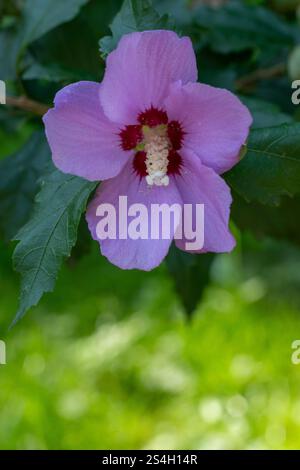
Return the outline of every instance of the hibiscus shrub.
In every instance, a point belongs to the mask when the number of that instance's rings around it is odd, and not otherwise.
[[[189,0],[109,0],[5,0],[0,7],[0,80],[6,84],[6,104],[0,106],[0,134],[5,140],[0,152],[0,235],[6,242],[17,241],[13,257],[14,268],[21,274],[20,306],[15,321],[39,301],[44,293],[53,290],[62,262],[68,257],[79,257],[96,237],[96,206],[102,202],[115,203],[119,195],[127,195],[130,202],[204,203],[206,212],[204,246],[200,254],[184,252],[181,241],[164,240],[146,241],[111,240],[101,242],[101,254],[121,268],[150,270],[165,262],[187,313],[192,312],[210,278],[211,267],[216,253],[228,252],[249,232],[258,238],[273,237],[299,243],[298,226],[300,175],[300,130],[297,88],[300,84],[300,38],[298,1],[289,0]],[[92,235],[87,236],[87,225]]]

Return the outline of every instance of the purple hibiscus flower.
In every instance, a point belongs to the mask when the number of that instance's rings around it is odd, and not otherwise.
[[[127,35],[122,38],[116,50],[108,56],[105,75],[101,84],[92,82],[79,82],[65,87],[55,96],[55,107],[44,116],[46,132],[55,165],[63,172],[77,175],[92,181],[103,180],[87,209],[86,218],[93,238],[97,240],[97,207],[102,204],[113,204],[117,212],[119,196],[127,196],[129,204],[141,203],[148,207],[152,204],[205,204],[204,245],[200,252],[230,252],[236,243],[228,228],[231,200],[230,189],[219,175],[228,170],[238,162],[241,148],[246,141],[252,120],[249,110],[229,91],[197,83],[197,69],[195,55],[189,37],[180,38],[172,31],[147,31]],[[159,265],[168,252],[176,227],[168,239],[108,239],[100,241],[101,252],[114,264],[124,269],[136,268],[150,270]],[[178,248],[185,249],[185,237],[175,241]]]

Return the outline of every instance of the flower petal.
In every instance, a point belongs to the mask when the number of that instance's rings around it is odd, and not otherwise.
[[[116,50],[108,56],[106,70],[100,93],[102,106],[106,115],[113,121],[123,124],[134,124],[139,113],[152,106],[160,108],[166,96],[171,83],[180,80],[184,83],[197,80],[197,69],[195,56],[191,42],[188,37],[180,38],[172,31],[158,30],[133,33],[123,36]]]
[[[110,180],[103,182],[99,187],[94,198],[90,203],[87,210],[86,216],[89,228],[94,239],[100,243],[101,253],[112,263],[123,269],[139,269],[148,271],[159,265],[167,254],[175,232],[176,228],[175,224],[171,224],[170,236],[164,240],[160,232],[159,239],[151,239],[151,225],[150,218],[151,204],[161,204],[166,203],[170,205],[177,204],[181,205],[181,199],[173,179],[170,183],[168,187],[148,187],[144,178],[139,178],[132,168],[132,162],[129,163],[118,176]],[[147,235],[147,239],[120,239],[119,230],[120,227],[128,229],[128,224],[132,221],[134,217],[128,217],[128,222],[123,218],[123,223],[119,223],[119,216],[124,217],[127,211],[123,210],[119,211],[119,196],[127,196],[128,209],[133,204],[143,204],[148,210],[149,217],[148,218],[149,226]],[[100,220],[96,215],[97,207],[101,204],[110,204],[114,206],[116,210],[117,230],[116,235],[116,239],[111,239],[99,240],[97,236],[97,225]]]
[[[204,204],[204,244],[203,248],[194,252],[229,252],[235,247],[235,241],[228,227],[230,212],[230,207],[232,200],[229,188],[221,177],[214,172],[214,170],[202,165],[198,157],[189,151],[182,152],[184,165],[180,175],[175,176],[176,183],[182,198],[183,204],[192,204],[194,209],[196,204]],[[181,240],[176,240],[176,246],[186,252],[186,244],[191,242],[184,238]],[[196,212],[193,209],[193,220]],[[195,219],[192,226],[195,227]]]
[[[127,161],[127,155],[120,147],[119,127],[108,120],[103,112],[99,97],[100,84],[92,82],[79,82],[67,86],[57,93],[55,100],[55,107],[47,112],[43,119],[49,144],[52,151],[52,157],[55,164],[61,171],[83,177],[89,180],[94,181],[110,178],[119,173]]]
[[[246,141],[252,121],[252,118],[248,110],[237,97],[227,90],[221,89],[198,83],[190,83],[184,86],[177,83],[171,87],[171,91],[165,103],[166,109],[170,120],[180,121],[186,134],[184,138],[184,146],[194,151],[205,165],[212,168],[220,174],[228,170],[238,162],[240,149]]]

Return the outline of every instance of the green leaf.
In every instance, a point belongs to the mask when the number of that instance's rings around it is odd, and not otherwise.
[[[79,81],[84,79],[88,80],[93,78],[90,76],[84,76],[84,74],[73,70],[69,70],[60,66],[60,65],[54,63],[54,64],[43,65],[35,61],[31,57],[28,61],[26,68],[26,71],[22,75],[23,80],[35,80],[39,79],[46,80],[52,82],[71,81],[75,80]]]
[[[289,77],[293,80],[299,80],[300,78],[300,47],[298,44],[291,53],[288,59],[288,71]]]
[[[11,155],[20,149],[25,143],[32,134],[33,130],[33,126],[28,119],[26,114],[21,111],[16,111],[11,108],[4,106],[0,106],[0,140],[1,144],[0,149],[0,160],[7,157],[9,155]]]
[[[0,32],[0,62],[1,64],[0,75],[2,79],[13,79],[15,75],[15,68],[27,46],[54,28],[63,23],[69,21],[77,15],[80,9],[88,0],[25,0],[24,6],[22,12],[22,16],[19,22],[11,28],[6,29]]]
[[[82,179],[78,177],[63,174],[56,169],[47,176],[37,197],[33,215],[29,221],[20,231],[15,238],[19,241],[13,256],[14,268],[22,275],[20,305],[14,323],[20,319],[29,308],[37,304],[44,293],[52,291],[54,287],[60,266],[64,258],[70,255],[71,250],[77,240],[77,230],[81,215],[85,208],[89,196],[97,184]]]
[[[240,100],[248,107],[251,113],[253,118],[253,122],[252,129],[256,129],[265,127],[269,127],[278,126],[284,124],[289,124],[293,122],[293,118],[289,114],[281,112],[280,108],[276,104],[255,98],[242,96],[239,96]]]
[[[281,196],[285,195],[292,196],[300,192],[300,124],[296,123],[273,127],[258,129],[251,132],[245,157],[229,172],[225,176],[227,181],[233,189],[248,201],[257,201],[264,204],[275,205],[279,205]]]
[[[158,13],[161,15],[170,14],[168,13],[172,12],[172,16],[176,21],[176,25],[180,24],[180,26],[189,24],[191,22],[193,14],[193,10],[191,7],[189,0],[153,0],[153,4]]]
[[[104,70],[104,64],[99,55],[98,41],[100,37],[108,34],[109,30],[108,24],[110,23],[118,11],[121,5],[121,0],[111,0],[108,2],[89,1],[81,10],[79,14],[72,21],[63,24],[48,33],[36,41],[30,46],[30,50],[27,54],[24,61],[24,70],[23,79],[27,80],[38,79],[45,79],[50,82],[72,82],[82,80],[95,80],[100,81]]]
[[[221,53],[239,52],[248,49],[267,48],[265,47],[280,48],[294,44],[299,34],[294,26],[289,24],[266,8],[249,6],[239,0],[227,2],[222,8],[215,9],[208,7],[200,7],[196,16],[196,24],[202,28],[202,34],[206,36],[207,42],[213,49]]]
[[[281,240],[285,240],[300,245],[300,218],[295,215],[300,213],[300,197],[298,194],[292,199],[283,195],[280,202],[280,206],[268,206],[255,202],[248,203],[236,194],[233,194],[233,203],[231,209],[231,217],[239,228],[244,231],[249,231],[258,238],[269,237],[275,238]]]
[[[285,75],[281,76],[272,78],[265,80],[259,80],[255,87],[255,92],[256,98],[261,99],[265,101],[273,103],[277,106],[283,111],[289,114],[293,115],[295,111],[295,106],[292,102],[291,98],[292,92],[290,79]]]
[[[77,15],[80,9],[88,0],[66,0],[62,1],[58,0],[26,0],[23,12],[23,21],[20,33],[22,40],[22,46],[27,45],[42,36],[47,32],[53,29],[60,24],[69,21]]]
[[[228,58],[222,55],[214,53],[207,49],[203,49],[199,55],[199,62],[198,73],[199,77],[198,80],[199,82],[208,84],[215,87],[221,88],[225,88],[230,90],[235,91],[235,83],[238,77],[238,73],[234,64],[228,62]],[[193,41],[193,45],[196,50],[199,49],[197,45]],[[205,67],[202,67],[201,64],[205,64]]]
[[[30,215],[36,193],[38,189],[38,180],[50,159],[50,151],[43,132],[35,132],[22,148],[14,154],[0,161],[0,232],[4,234],[5,239],[11,239],[17,232],[27,221]]]
[[[116,16],[110,27],[111,28],[112,36],[106,36],[99,41],[101,55],[105,58],[117,45],[122,36],[126,34],[138,31],[161,29],[172,29],[172,26],[168,17],[168,15],[160,16],[153,7],[149,0],[125,0],[120,11]]]
[[[166,262],[168,269],[173,279],[176,291],[188,315],[192,314],[203,295],[205,289],[210,281],[210,270],[214,257],[214,255],[210,253],[198,255],[194,254],[190,254],[177,249],[175,245],[172,245],[167,257]]]
[[[16,73],[16,65],[19,47],[19,43],[17,31],[16,26],[2,31],[0,29],[0,76],[2,80],[14,80]],[[9,51],[9,54],[6,52]]]

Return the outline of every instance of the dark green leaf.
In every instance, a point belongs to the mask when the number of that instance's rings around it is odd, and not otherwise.
[[[19,48],[19,43],[17,31],[15,26],[6,30],[0,30],[0,75],[1,79],[8,80],[14,80],[16,73],[16,64]],[[9,51],[9,53],[6,52]]]
[[[80,7],[85,4],[88,0],[25,0],[24,6],[22,12],[22,16],[18,24],[13,27],[0,32],[0,62],[1,66],[0,73],[1,78],[6,79],[13,79],[15,75],[15,67],[22,54],[28,45],[57,26],[72,19],[78,14]]]
[[[58,82],[58,81],[69,82],[81,80],[95,80],[100,81],[104,70],[104,64],[100,57],[98,45],[99,37],[106,35],[109,31],[108,25],[120,8],[121,0],[111,0],[107,2],[90,1],[82,8],[79,15],[71,21],[60,26],[51,31],[35,42],[30,47],[30,54],[28,53],[26,57],[26,61],[24,65],[25,71],[23,78],[27,80],[38,79],[45,79],[49,81]]]
[[[0,162],[0,232],[4,234],[5,239],[11,239],[17,232],[27,221],[30,215],[32,209],[34,198],[38,189],[38,180],[50,159],[50,151],[43,132],[36,132],[20,150],[13,155],[6,158]]]
[[[29,308],[37,304],[44,293],[52,291],[63,259],[69,255],[77,239],[77,230],[81,215],[85,208],[89,196],[97,184],[92,183],[75,176],[67,175],[55,170],[46,177],[41,190],[37,196],[33,215],[29,222],[20,230],[16,237],[19,242],[15,250],[13,258],[14,262],[14,267],[22,276],[21,288],[20,307],[14,322],[21,318]]]
[[[173,244],[166,259],[167,266],[173,279],[176,291],[188,315],[192,314],[202,297],[204,290],[209,283],[210,279],[210,270],[214,255],[209,253],[198,255],[187,253],[177,249]]]
[[[229,172],[224,176],[231,187],[248,201],[256,201],[266,204],[274,205],[279,204],[281,195],[293,196],[300,191],[300,123],[259,129],[252,131],[247,145],[248,149],[244,158]]]
[[[5,135],[10,141],[11,134],[21,128],[26,122],[26,118],[23,113],[15,112],[15,110],[12,111],[12,109],[5,106],[0,106],[0,131],[4,131],[6,135]],[[3,154],[3,145],[5,145],[4,139],[5,138],[1,139],[1,144],[0,155],[5,157],[9,152]]]
[[[58,65],[54,63],[53,64],[43,65],[31,59],[28,63],[25,71],[21,77],[25,80],[35,80],[40,79],[54,82],[67,81],[87,79],[91,79],[91,77],[84,76],[82,72],[77,72],[74,70],[69,70]]]
[[[188,24],[191,22],[193,15],[193,11],[190,5],[189,0],[153,0],[153,4],[155,8],[160,15],[170,14],[171,11],[172,16],[176,21],[176,25],[183,25]]]
[[[300,212],[300,196],[298,195],[291,199],[291,198],[284,196],[281,199],[280,206],[268,206],[255,202],[248,203],[236,194],[233,194],[233,202],[231,210],[231,215],[238,228],[244,231],[248,231],[255,235],[260,239],[263,237],[270,237],[288,241],[300,245],[300,220],[297,216]]]
[[[60,24],[69,21],[77,15],[80,9],[88,0],[66,0],[62,1],[58,0],[26,0],[23,11],[23,17],[20,32],[21,42],[22,46],[26,46]]]
[[[293,118],[289,114],[281,112],[279,107],[275,104],[255,98],[249,97],[240,96],[241,101],[248,107],[251,113],[253,118],[253,122],[252,129],[256,129],[265,127],[269,127],[278,126],[284,124],[293,123]]]
[[[267,80],[259,80],[255,87],[255,92],[256,98],[273,103],[280,107],[281,110],[292,115],[295,111],[295,107],[291,99],[292,92],[291,87],[291,83],[290,79],[286,75],[281,77],[271,78]]]
[[[298,35],[296,28],[289,24],[269,10],[262,7],[256,7],[248,6],[243,2],[238,0],[228,2],[221,8],[216,9],[208,7],[200,7],[197,13],[196,20],[196,24],[201,28],[203,33],[206,37],[208,44],[215,50],[222,53],[240,52],[246,49],[257,48],[275,47],[280,48],[294,44]]]
[[[100,50],[102,57],[106,57],[113,49],[115,49],[121,37],[126,34],[138,31],[161,29],[172,29],[170,21],[167,15],[161,17],[156,11],[149,0],[125,0],[120,11],[116,16],[111,25],[112,36],[107,36],[101,39],[99,43],[100,45]]]
[[[289,76],[292,80],[296,80],[300,79],[300,47],[298,44],[291,53],[288,59],[288,72]]]

